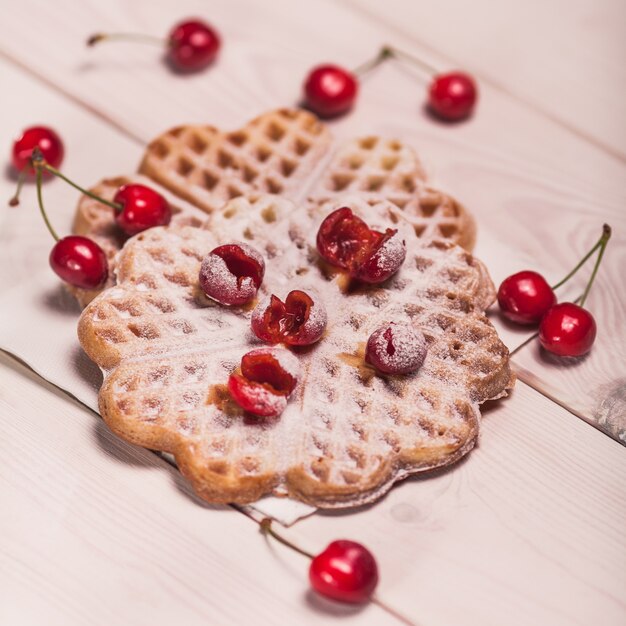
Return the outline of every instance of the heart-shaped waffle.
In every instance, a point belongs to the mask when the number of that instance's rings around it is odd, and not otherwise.
[[[482,312],[494,298],[493,286],[482,264],[461,248],[443,240],[420,241],[412,226],[398,222],[406,239],[407,257],[399,272],[383,284],[347,288],[345,280],[322,263],[315,249],[315,233],[332,203],[296,210],[290,202],[280,197],[262,196],[235,199],[211,217],[205,229],[181,226],[149,229],[128,241],[117,259],[118,284],[97,297],[83,312],[79,324],[79,339],[87,353],[106,374],[99,398],[101,414],[113,431],[133,443],[174,454],[180,469],[201,497],[211,502],[251,502],[266,494],[287,495],[320,507],[354,506],[379,498],[398,478],[452,463],[472,449],[479,431],[479,403],[504,395],[512,383],[507,350]],[[251,309],[222,307],[204,296],[197,280],[202,260],[217,244],[243,239],[264,255],[267,267],[259,298],[273,293],[283,299],[292,289],[303,289],[325,304],[329,322],[323,339],[311,347],[292,350],[300,362],[301,376],[285,411],[277,419],[255,419],[244,413],[231,398],[225,385],[247,351],[262,344],[250,331]],[[364,343],[379,325],[390,321],[411,323],[423,332],[429,346],[424,364],[417,372],[403,376],[381,376],[363,362]],[[391,225],[387,217],[358,197],[347,204],[372,226]]]
[[[441,238],[471,250],[475,239],[474,221],[468,212],[451,197],[428,186],[421,166],[413,150],[400,142],[372,136],[357,139],[337,147],[324,124],[307,111],[282,109],[261,115],[239,131],[221,132],[209,126],[185,126],[174,128],[149,143],[139,170],[148,180],[132,177],[133,181],[148,184],[167,197],[174,211],[173,224],[197,223],[199,213],[212,213],[231,199],[259,192],[278,194],[299,204],[315,205],[356,192],[370,204],[387,203],[412,223],[417,236],[425,240]],[[114,223],[111,208],[85,196],[79,202],[73,228],[74,233],[91,237],[100,244],[111,259],[120,248],[124,238]],[[111,201],[118,185],[130,181],[129,177],[105,180],[92,190]],[[74,289],[74,293],[84,305],[99,292]]]

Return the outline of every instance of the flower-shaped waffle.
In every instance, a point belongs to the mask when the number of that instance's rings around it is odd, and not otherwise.
[[[452,463],[472,449],[479,431],[479,403],[504,395],[512,383],[507,351],[483,313],[494,297],[493,286],[482,264],[461,248],[445,241],[420,241],[409,226],[401,225],[408,252],[401,270],[382,285],[347,286],[343,276],[332,271],[318,258],[314,235],[330,206],[295,210],[290,201],[270,196],[234,199],[210,219],[205,229],[173,226],[150,229],[128,241],[117,259],[118,285],[105,291],[84,310],[78,327],[82,346],[106,374],[99,398],[102,416],[115,433],[136,444],[173,453],[180,469],[201,497],[211,502],[251,502],[266,494],[287,495],[320,507],[340,507],[361,504],[378,498],[397,480],[411,474]],[[326,333],[316,345],[292,350],[300,362],[301,376],[284,412],[276,419],[257,419],[243,412],[230,396],[225,385],[247,351],[263,344],[250,331],[251,308],[227,309],[205,298],[198,284],[201,261],[217,244],[243,240],[265,255],[266,273],[258,298],[274,293],[283,299],[291,289],[303,289],[324,303],[329,316]],[[424,333],[428,346],[424,365],[412,375],[382,376],[364,363],[363,352],[368,337],[382,322],[408,322]],[[391,223],[365,201],[346,201],[355,213],[377,228]]]
[[[231,199],[258,192],[278,194],[298,204],[306,202],[314,206],[356,192],[371,205],[384,203],[412,224],[417,237],[426,240],[438,238],[453,242],[471,251],[475,238],[475,226],[472,216],[453,198],[428,186],[424,172],[413,150],[400,142],[373,136],[356,139],[339,146],[333,141],[326,126],[307,111],[282,109],[262,114],[238,131],[222,132],[210,126],[181,126],[162,134],[149,144],[139,169],[142,177],[134,176],[131,180],[151,186],[168,198],[173,210],[172,223],[197,223],[199,214],[210,214]],[[85,196],[78,205],[73,228],[74,233],[93,238],[112,259],[124,241],[113,222],[113,214],[109,207]],[[104,181],[92,191],[111,201],[116,191],[115,184],[130,181],[120,178]],[[73,290],[83,305],[90,301],[97,293]]]

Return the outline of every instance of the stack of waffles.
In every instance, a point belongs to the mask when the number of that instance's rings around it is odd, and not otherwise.
[[[181,127],[160,136],[149,145],[137,176],[102,181],[94,191],[111,198],[121,183],[142,180],[166,196],[174,209],[171,226],[154,228],[123,242],[114,226],[110,209],[86,197],[78,206],[74,232],[90,236],[104,247],[115,270],[103,293],[74,291],[85,307],[79,323],[79,338],[86,352],[105,372],[99,405],[105,421],[121,437],[149,448],[170,452],[199,495],[209,501],[246,503],[268,494],[288,496],[322,507],[346,507],[373,501],[404,476],[452,463],[473,448],[479,432],[481,402],[503,396],[512,383],[507,351],[483,313],[494,298],[494,288],[483,265],[469,254],[475,236],[473,218],[451,197],[428,186],[422,169],[412,150],[398,142],[369,136],[336,147],[324,125],[304,111],[279,110],[259,117],[240,131],[224,133],[210,127]],[[293,289],[302,289],[324,302],[329,318],[326,333],[318,344],[296,353],[301,369],[300,382],[281,417],[262,421],[246,414],[231,400],[225,384],[245,353],[261,344],[250,331],[251,308],[227,308],[207,299],[198,285],[201,260],[218,244],[245,241],[264,255],[267,270],[258,298],[274,293],[282,299]],[[399,272],[380,286],[350,286],[320,261],[314,242],[320,222],[333,210],[346,205],[375,229],[398,228],[406,241],[407,257]],[[390,321],[411,323],[422,331],[428,343],[427,359],[416,373],[403,376],[382,376],[364,363],[364,342],[377,327]]]

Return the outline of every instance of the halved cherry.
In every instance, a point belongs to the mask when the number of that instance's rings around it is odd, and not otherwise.
[[[311,345],[320,339],[326,326],[327,318],[325,307],[321,302],[317,302],[308,294],[299,290],[293,290],[287,296],[284,303],[277,296],[272,295],[257,306],[252,315],[251,322],[252,330],[258,338],[268,343],[284,343],[290,345]]]
[[[399,236],[397,229],[388,229],[383,233],[369,228],[365,222],[353,213],[349,207],[343,207],[334,211],[325,218],[317,233],[317,248],[321,256],[329,263],[346,271],[352,277],[367,283],[381,283],[398,271],[406,256],[405,242]]]
[[[246,411],[261,417],[274,417],[280,415],[286,408],[288,399],[297,384],[299,367],[297,358],[287,351],[273,348],[261,348],[249,352],[242,357],[241,364],[241,374],[231,374],[228,383],[228,387],[232,397],[237,404]]]
[[[203,259],[199,275],[200,284],[205,294],[209,297],[224,305],[243,305],[254,299],[264,277],[265,265],[263,258],[259,252],[247,244],[242,243],[221,245],[216,248]]]

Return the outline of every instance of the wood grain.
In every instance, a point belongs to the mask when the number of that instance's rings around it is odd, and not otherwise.
[[[355,538],[371,548],[379,558],[382,575],[381,593],[407,616],[423,625],[474,624],[524,626],[529,624],[618,626],[626,621],[626,539],[622,530],[626,512],[626,457],[623,448],[520,382],[509,400],[492,406],[483,419],[480,445],[457,468],[425,479],[409,480],[393,489],[380,504],[348,514],[319,514],[298,523],[289,533],[312,549],[338,536]]]
[[[164,626],[168,624],[335,624],[339,616],[342,622],[361,625],[398,624],[402,623],[374,603],[358,612],[320,601],[307,593],[307,560],[292,552],[277,557],[275,546],[266,544],[255,523],[229,507],[211,507],[197,500],[177,471],[151,452],[124,443],[109,432],[102,422],[0,353],[0,476],[2,507],[0,518],[0,623],[26,625],[45,624],[50,626],[87,625]]]
[[[380,42],[391,41],[441,66],[449,49],[421,44],[425,20],[412,20],[409,34],[381,26],[381,19],[358,15],[348,7],[325,1],[316,3],[315,22],[294,3],[276,0],[269,9],[238,0],[212,7],[211,19],[227,36],[218,64],[201,75],[180,77],[168,71],[153,48],[123,44],[84,49],[85,34],[97,30],[125,30],[153,33],[164,32],[179,16],[205,13],[201,0],[183,0],[174,7],[163,0],[133,3],[132,10],[120,0],[102,5],[61,0],[54,6],[42,5],[32,17],[27,3],[14,3],[15,26],[0,43],[3,52],[129,135],[145,142],[165,128],[183,122],[210,122],[234,128],[263,109],[298,102],[301,80],[308,69],[320,61],[319,42],[322,35],[331,43],[324,52],[333,60],[352,67],[371,55]],[[488,80],[482,87],[480,109],[470,122],[454,126],[436,123],[420,110],[422,88],[414,73],[396,65],[382,67],[364,80],[360,101],[354,112],[332,125],[340,136],[371,132],[401,136],[423,154],[434,181],[455,194],[476,214],[479,226],[478,255],[487,263],[497,284],[507,275],[525,267],[539,270],[555,280],[571,267],[580,251],[606,219],[620,233],[626,226],[624,214],[626,165],[599,145],[551,120]],[[620,359],[619,343],[604,340],[585,362],[585,385],[581,387],[577,368],[549,368],[541,357],[520,361],[520,375],[547,394],[549,388],[536,382],[548,380],[551,395],[589,421],[599,422],[596,408],[607,388],[614,389],[620,379],[612,369],[607,380],[605,364]],[[622,330],[613,323],[625,306],[622,295],[606,297],[593,309],[601,329],[607,329],[609,336]],[[514,329],[494,316],[494,323],[511,349],[528,337],[525,329]],[[610,254],[602,271],[606,285],[613,285],[620,255]],[[124,172],[94,167],[91,180]],[[40,37],[31,20],[46,26],[47,37]],[[581,12],[577,9],[570,29],[575,33]],[[621,120],[612,118],[614,135],[619,135]]]
[[[626,104],[623,97],[626,72],[622,61],[626,53],[623,36],[626,19],[626,4],[618,0],[603,0],[596,2],[585,0],[508,3],[495,3],[488,0],[476,0],[469,10],[463,0],[444,0],[434,4],[414,3],[392,0],[383,4],[374,0],[347,0],[351,6],[405,34],[426,49],[427,59],[432,53],[436,60],[443,60],[442,70],[461,69],[475,73],[480,79],[510,94],[554,123],[596,145],[626,164]]]

